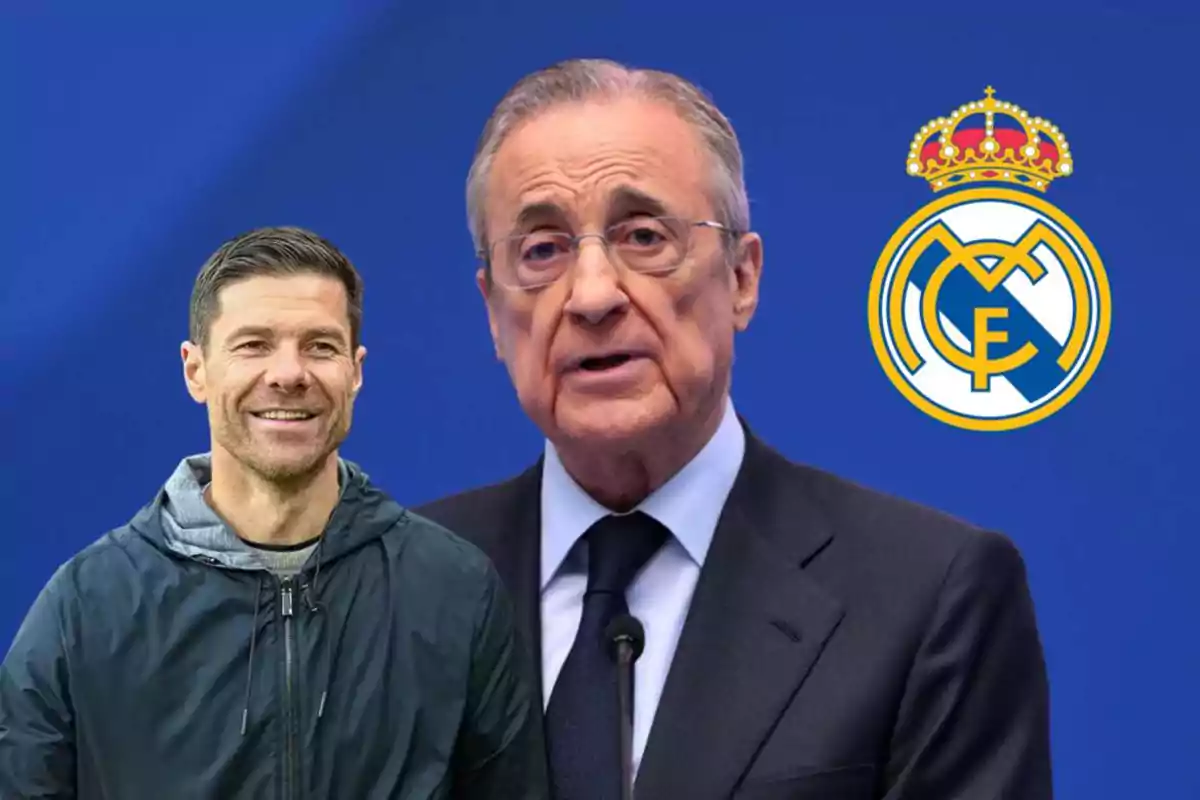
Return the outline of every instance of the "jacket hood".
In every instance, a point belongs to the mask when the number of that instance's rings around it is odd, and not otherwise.
[[[211,454],[206,452],[184,457],[151,502],[141,509],[129,524],[134,530],[160,548],[188,558],[231,569],[257,571],[265,568],[252,547],[247,547],[204,498],[204,492],[211,480]],[[355,463],[338,458],[340,497],[310,562],[329,562],[378,538],[404,519],[406,511],[372,484],[364,471]]]

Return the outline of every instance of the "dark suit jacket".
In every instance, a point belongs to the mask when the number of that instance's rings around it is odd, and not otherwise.
[[[748,432],[745,461],[719,521],[664,688],[637,778],[638,800],[703,800],[721,798],[866,800],[1041,800],[1051,797],[1047,677],[1022,557],[1005,537],[787,460]],[[448,497],[415,510],[476,543],[493,559],[514,597],[527,636],[536,653],[540,642],[539,559],[541,462],[507,482]]]

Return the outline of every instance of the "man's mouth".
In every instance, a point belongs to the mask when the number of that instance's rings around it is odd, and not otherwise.
[[[591,372],[596,372],[614,368],[622,365],[633,359],[635,356],[629,353],[615,353],[602,356],[585,358],[579,362],[578,369]]]
[[[316,417],[317,413],[304,410],[284,409],[270,409],[266,410],[251,412],[253,416],[262,419],[276,421],[305,421]]]

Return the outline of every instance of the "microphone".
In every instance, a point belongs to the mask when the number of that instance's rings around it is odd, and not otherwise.
[[[645,634],[643,626],[638,619],[628,614],[620,614],[609,622],[604,631],[610,654],[618,665],[617,699],[620,722],[619,730],[621,761],[621,800],[632,800],[633,776],[632,730],[633,726],[633,664],[644,650]]]

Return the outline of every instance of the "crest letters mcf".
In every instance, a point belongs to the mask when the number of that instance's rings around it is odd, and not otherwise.
[[[1102,356],[1108,338],[1111,309],[1106,275],[1096,248],[1074,221],[1042,197],[1053,181],[1073,174],[1074,164],[1065,135],[1048,120],[995,97],[990,86],[984,96],[924,125],[913,138],[906,164],[908,175],[924,179],[938,197],[899,226],[878,260],[870,287],[869,328],[875,351],[889,380],[912,404],[935,419],[960,428],[984,431],[1012,430],[1043,420],[1068,404],[1091,378]]]

